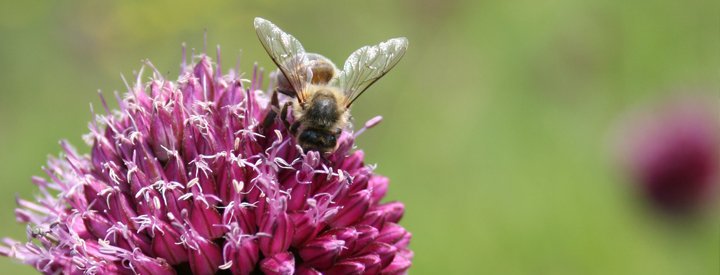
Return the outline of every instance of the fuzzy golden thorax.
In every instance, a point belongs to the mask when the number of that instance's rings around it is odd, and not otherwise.
[[[293,114],[296,120],[297,127],[295,132],[298,139],[298,143],[305,149],[316,150],[325,152],[332,151],[335,147],[337,138],[343,129],[347,126],[349,118],[348,108],[344,104],[345,98],[342,92],[338,89],[331,86],[311,85],[303,91],[306,101],[301,104],[296,100],[293,105]]]

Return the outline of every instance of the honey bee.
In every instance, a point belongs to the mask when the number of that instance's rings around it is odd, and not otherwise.
[[[364,91],[382,77],[398,63],[407,50],[408,40],[403,37],[390,39],[373,46],[364,46],[352,53],[345,62],[342,70],[338,70],[330,60],[319,54],[306,53],[300,42],[293,36],[285,32],[269,21],[261,18],[255,18],[254,25],[260,41],[274,63],[278,66],[280,73],[276,73],[275,81],[277,85],[276,91],[292,96],[294,100],[285,104],[280,115],[283,120],[286,116],[288,106],[292,104],[292,114],[296,121],[288,128],[304,151],[314,150],[323,153],[333,152],[336,148],[338,137],[348,125],[350,117],[349,108]]]

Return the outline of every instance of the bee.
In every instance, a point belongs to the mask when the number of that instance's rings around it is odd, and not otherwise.
[[[286,116],[288,106],[292,105],[293,124],[289,126],[289,130],[304,151],[314,150],[323,153],[333,152],[336,148],[338,137],[349,124],[350,115],[349,108],[361,94],[393,68],[405,54],[409,41],[403,37],[390,39],[373,46],[364,46],[352,53],[344,63],[342,70],[338,70],[331,60],[321,55],[313,53],[306,53],[302,45],[296,38],[280,29],[270,21],[255,17],[254,26],[260,41],[270,57],[277,66],[280,72],[275,74],[276,91],[293,97],[292,101],[286,103],[283,107],[280,115],[283,120]]]

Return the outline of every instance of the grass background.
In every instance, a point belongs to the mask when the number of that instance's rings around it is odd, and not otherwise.
[[[163,72],[175,77],[179,68],[181,42],[202,50],[205,29],[209,48],[221,44],[226,70],[239,55],[245,72],[257,61],[266,68],[274,68],[255,36],[251,21],[256,16],[266,17],[300,39],[308,51],[320,52],[339,63],[357,47],[397,36],[408,36],[411,45],[403,61],[359,100],[352,111],[359,124],[380,113],[384,122],[358,140],[370,163],[379,163],[379,172],[392,178],[389,199],[403,201],[408,209],[402,223],[414,234],[412,274],[720,274],[720,211],[709,211],[692,220],[669,222],[646,210],[611,164],[607,136],[622,114],[640,104],[656,101],[678,90],[705,90],[717,98],[720,85],[720,2],[711,0],[607,1],[596,0],[502,1],[421,0],[379,1],[219,1],[205,4],[198,1],[4,1],[0,2],[0,222],[0,235],[24,239],[24,228],[13,221],[14,196],[31,197],[35,192],[29,176],[40,175],[47,156],[59,153],[58,139],[68,139],[83,152],[88,151],[81,139],[91,118],[88,103],[100,106],[96,91],[125,90],[119,74],[132,75],[143,59],[148,58]],[[33,274],[32,269],[0,257],[0,269],[9,274]]]

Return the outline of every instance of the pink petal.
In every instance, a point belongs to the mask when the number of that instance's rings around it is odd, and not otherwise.
[[[373,242],[379,236],[379,232],[377,228],[365,225],[361,225],[356,227],[359,234],[354,246],[355,247],[348,247],[351,252],[354,253],[363,249]]]
[[[292,275],[295,270],[295,262],[293,254],[289,252],[285,252],[281,253],[278,253],[272,256],[261,261],[260,267],[262,272],[268,275]]]
[[[213,239],[221,237],[224,233],[224,228],[216,225],[222,225],[222,217],[218,211],[211,205],[209,208],[200,200],[194,200],[193,207],[190,213],[190,222],[195,230],[203,237],[209,239]]]
[[[375,207],[373,209],[380,211],[385,218],[385,222],[398,223],[402,217],[404,213],[405,208],[403,203],[397,202],[387,202],[389,203],[382,204]]]
[[[259,250],[257,242],[257,239],[251,238],[244,238],[240,240],[240,246],[232,246],[230,252],[233,263],[231,270],[233,274],[250,274],[254,269],[259,259]]]
[[[338,263],[333,266],[327,272],[328,275],[359,275],[364,274],[365,268],[364,264],[358,262],[352,261],[344,261],[339,263]]]
[[[336,239],[344,242],[340,255],[341,258],[345,257],[351,253],[351,248],[355,247],[355,243],[357,240],[360,234],[355,228],[336,228],[338,229],[333,229],[324,233],[323,236],[331,236]]]
[[[342,263],[351,262],[362,264],[364,266],[364,270],[363,274],[378,274],[382,268],[381,264],[381,260],[379,256],[375,254],[368,254],[363,256],[351,258],[344,260],[340,263],[338,265]]]
[[[389,179],[387,177],[379,176],[375,175],[370,178],[368,185],[372,192],[372,202],[376,203],[380,202],[387,192],[389,183]]]
[[[386,222],[383,227],[376,241],[386,243],[392,245],[401,240],[408,232],[401,226],[397,224],[393,223]]]
[[[295,275],[321,275],[324,274],[320,272],[313,268],[303,267],[299,267]]]
[[[381,274],[386,275],[404,274],[409,269],[411,265],[411,261],[408,259],[404,257],[400,256],[394,258],[392,262],[382,270]]]
[[[373,242],[362,250],[359,254],[375,254],[379,256],[381,260],[381,265],[384,267],[388,266],[392,262],[395,257],[397,250],[397,248],[391,245],[385,243],[377,242]]]
[[[338,213],[330,224],[334,227],[345,227],[350,225],[363,216],[369,207],[370,201],[370,192],[367,190],[363,190],[349,196],[345,202],[340,204],[344,207],[338,212]]]
[[[171,266],[163,259],[155,259],[146,257],[142,257],[142,260],[132,260],[132,265],[136,273],[141,274],[164,275],[171,275],[176,273]]]
[[[176,265],[188,261],[188,252],[186,248],[178,244],[180,241],[180,233],[166,223],[159,220],[158,225],[162,231],[156,231],[155,236],[152,241],[152,251],[158,256],[167,260],[169,264]]]
[[[262,232],[270,235],[270,237],[260,237],[259,242],[260,249],[266,257],[288,250],[294,234],[294,228],[287,213],[285,212],[280,212],[273,216],[267,215],[260,227],[260,232]]]
[[[214,243],[205,241],[206,242],[199,242],[201,247],[197,250],[190,250],[189,255],[189,259],[190,267],[194,274],[212,274],[216,272],[222,263],[222,256],[220,248]]]
[[[315,237],[322,228],[323,226],[315,224],[311,216],[303,212],[299,213],[291,213],[290,215],[295,231],[291,245],[298,248],[308,240]]]

